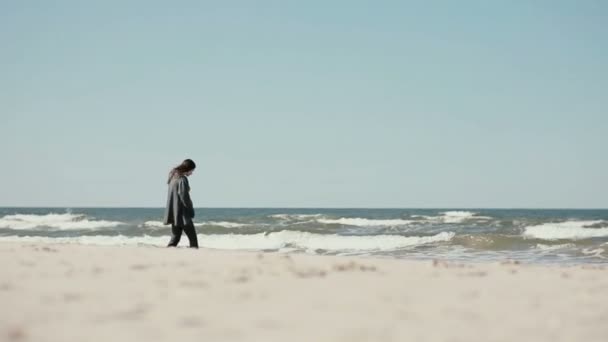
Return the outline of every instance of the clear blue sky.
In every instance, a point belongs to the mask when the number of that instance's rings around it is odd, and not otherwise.
[[[416,207],[608,207],[608,4],[604,1],[443,1],[0,1],[0,206],[164,206],[168,169],[188,156],[200,165],[190,182],[196,206]]]

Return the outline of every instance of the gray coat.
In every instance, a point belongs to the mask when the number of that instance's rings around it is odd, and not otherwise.
[[[176,226],[181,226],[181,227],[193,224],[192,219],[194,216],[194,208],[189,194],[190,188],[187,177],[183,176],[173,177],[168,186],[168,196],[164,219],[164,224],[168,225],[169,224]]]

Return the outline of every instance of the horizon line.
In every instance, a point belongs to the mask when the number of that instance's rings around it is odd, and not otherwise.
[[[608,210],[608,207],[505,207],[454,207],[448,206],[426,207],[403,207],[389,206],[385,207],[377,206],[364,207],[364,206],[345,207],[335,206],[320,207],[298,206],[236,206],[211,206],[207,207],[195,207],[195,209],[326,209],[391,209],[414,210],[441,209],[454,209],[469,210],[473,209],[486,210]],[[164,209],[164,206],[0,206],[0,208],[7,209],[94,209]]]

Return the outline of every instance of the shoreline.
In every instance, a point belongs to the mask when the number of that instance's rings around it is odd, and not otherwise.
[[[0,242],[0,302],[0,341],[125,341],[212,340],[249,341],[254,340],[289,341],[515,341],[604,341],[608,330],[608,269],[603,265],[592,264],[572,265],[534,264],[511,262],[470,262],[317,255],[201,249],[123,246],[106,246],[20,242]]]

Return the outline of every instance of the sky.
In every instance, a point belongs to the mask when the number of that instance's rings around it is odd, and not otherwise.
[[[196,207],[581,208],[608,208],[608,3],[599,0],[575,1],[355,1],[0,1],[0,206],[105,207],[163,207],[166,199],[166,177],[170,169],[188,157],[199,165],[190,181]]]

